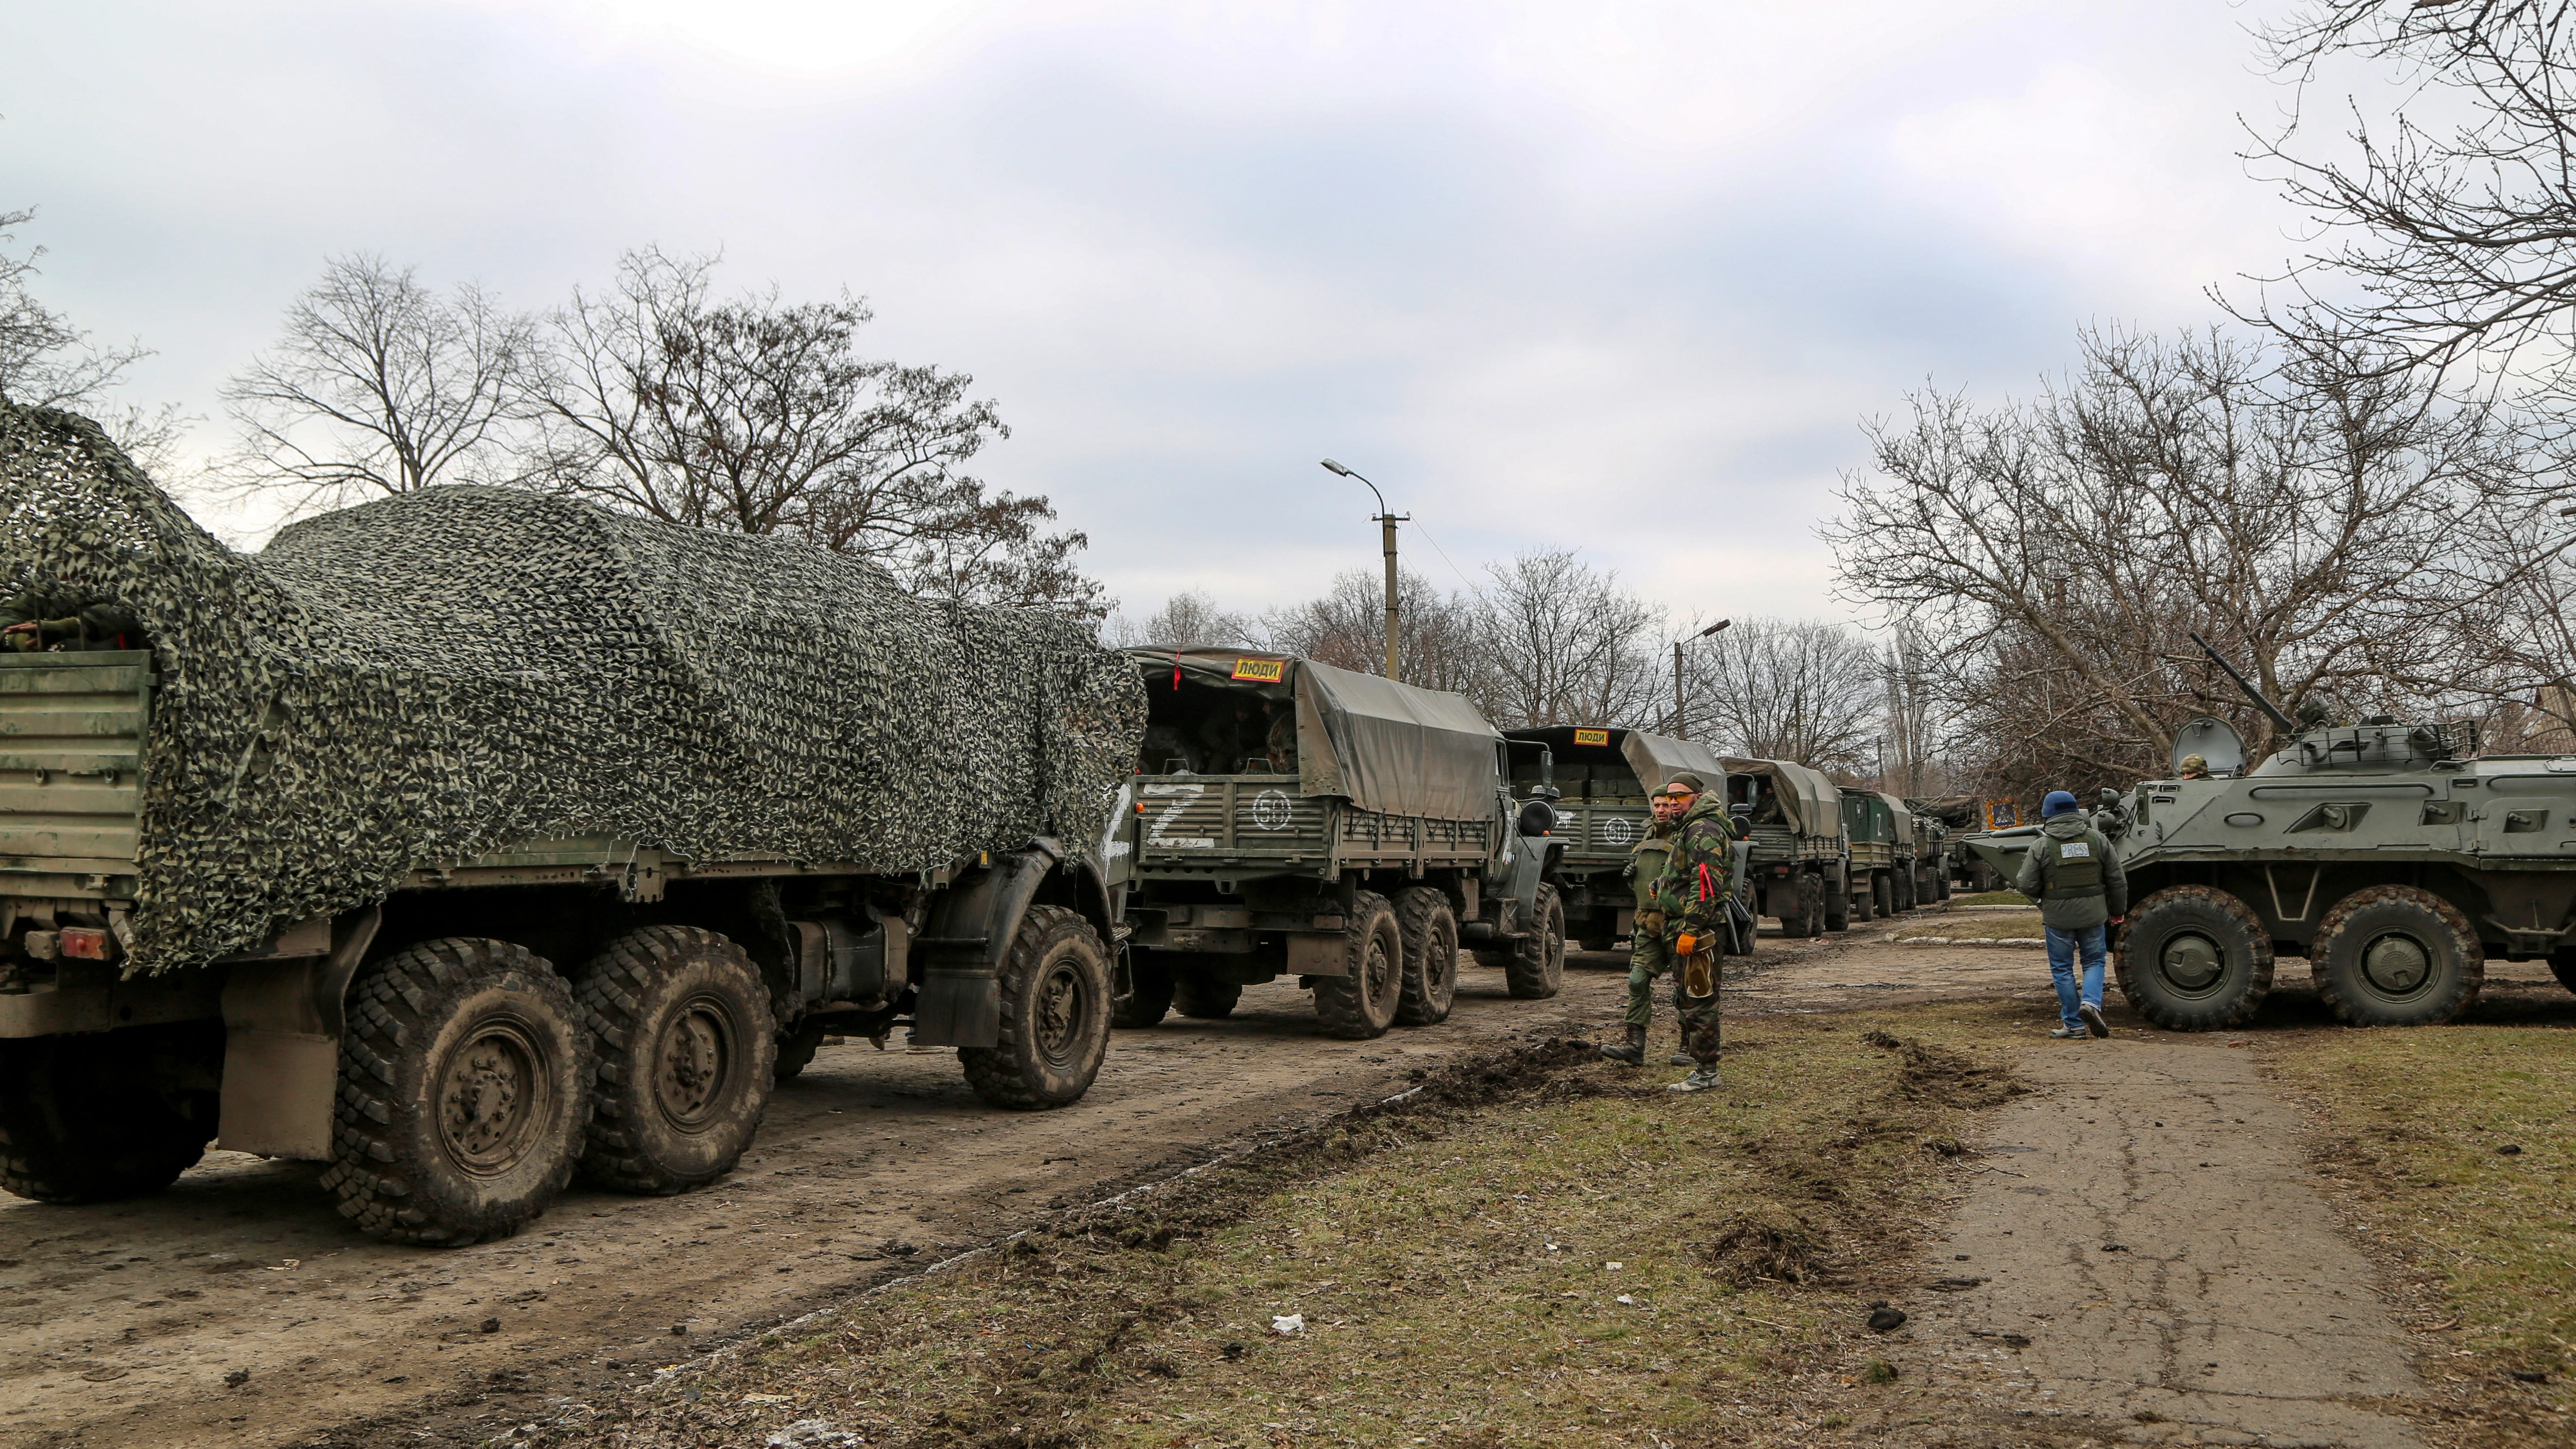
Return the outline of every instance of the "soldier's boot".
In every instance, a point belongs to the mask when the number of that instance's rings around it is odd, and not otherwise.
[[[1720,1086],[1719,1070],[1715,1063],[1698,1067],[1682,1080],[1668,1085],[1668,1091],[1683,1093],[1692,1093],[1710,1090]]]
[[[1599,1049],[1602,1056],[1634,1066],[1643,1064],[1647,1028],[1641,1025],[1630,1024],[1626,1026],[1624,1043],[1617,1045],[1605,1045]]]
[[[1677,1066],[1690,1066],[1695,1065],[1697,1059],[1686,1052],[1677,1051],[1668,1058],[1668,1065]]]

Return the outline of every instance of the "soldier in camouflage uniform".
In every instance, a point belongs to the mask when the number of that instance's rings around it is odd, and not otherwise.
[[[1602,1047],[1603,1056],[1641,1066],[1652,1011],[1653,982],[1672,967],[1664,935],[1665,915],[1656,902],[1656,892],[1671,852],[1674,815],[1671,797],[1661,791],[1651,800],[1652,824],[1632,848],[1632,861],[1627,871],[1636,893],[1631,967],[1623,1044]]]
[[[34,652],[64,645],[80,648],[116,650],[142,647],[141,622],[131,610],[88,594],[32,586],[18,591],[0,604],[0,647],[16,652]]]
[[[1682,1047],[1698,1065],[1683,1081],[1671,1084],[1670,1091],[1703,1092],[1719,1085],[1720,1033],[1720,935],[1729,929],[1728,904],[1734,890],[1734,831],[1722,796],[1699,793],[1696,778],[1679,775],[1669,788],[1689,791],[1678,800],[1672,853],[1656,893],[1676,973],[1675,1003],[1682,1029]]]

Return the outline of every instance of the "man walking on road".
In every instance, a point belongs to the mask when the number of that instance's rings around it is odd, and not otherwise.
[[[2049,1034],[2055,1039],[2107,1038],[2111,1033],[2101,1008],[2108,925],[2118,924],[2125,916],[2128,892],[2125,871],[2106,838],[2091,826],[2071,792],[2051,791],[2043,800],[2041,836],[2025,857],[2015,880],[2017,890],[2039,902],[2052,975],[2061,1008],[2062,1025]],[[2080,951],[2083,968],[2080,989],[2075,976],[2075,958]]]

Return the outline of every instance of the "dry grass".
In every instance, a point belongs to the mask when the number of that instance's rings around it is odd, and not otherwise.
[[[2456,1319],[2455,1348],[2436,1372],[2495,1383],[2513,1400],[2576,1411],[2576,1116],[2576,1031],[2476,1025],[2415,1029],[2286,1033],[2269,1041],[2271,1067],[2321,1118],[2326,1128],[2318,1165],[2343,1188],[2364,1233],[2429,1276],[2443,1312]],[[2547,1375],[2542,1385],[2514,1375]]]
[[[1474,1080],[1437,1075],[1414,1105],[1345,1115],[1329,1130],[1110,1208],[1082,1211],[986,1260],[900,1287],[748,1353],[570,1413],[537,1442],[595,1445],[761,1444],[798,1421],[885,1445],[1036,1449],[1040,1446],[1518,1445],[1856,1442],[1924,1411],[1905,1385],[1871,1387],[1863,1371],[1884,1345],[1859,1328],[1886,1264],[1929,1210],[1967,1114],[2019,1089],[1979,1051],[1998,1025],[1991,1005],[1768,1020],[1730,1040],[1725,1089],[1685,1098],[1661,1090],[1679,1071],[1619,1069],[1568,1045],[1537,1049]]]
[[[1955,907],[1978,906],[2034,906],[2034,902],[2016,890],[2004,889],[1988,892],[1954,896],[1950,903]]]
[[[1951,914],[1905,923],[1894,932],[1898,940],[1934,937],[1963,940],[2039,939],[2042,933],[2041,913],[2034,910],[2012,912],[1982,912],[1972,915]]]

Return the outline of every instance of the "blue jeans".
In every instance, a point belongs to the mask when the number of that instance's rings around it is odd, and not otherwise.
[[[2079,1000],[2099,1006],[2102,1000],[2107,940],[2106,926],[2098,925],[2070,930],[2044,926],[2047,950],[2064,1026],[2081,1030],[2084,1025],[2077,1013]],[[2080,999],[2074,972],[2075,957],[2080,947],[2083,963],[2083,973]]]

